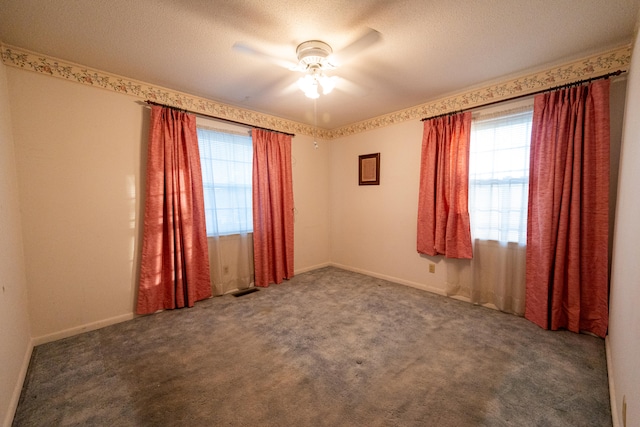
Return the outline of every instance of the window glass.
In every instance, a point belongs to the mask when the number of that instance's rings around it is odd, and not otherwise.
[[[252,232],[253,221],[252,216],[252,137],[201,128],[197,129],[203,181],[207,235],[226,235]]]
[[[472,224],[472,233],[475,239],[511,242],[526,243],[526,232],[531,125],[533,112],[531,106],[514,110],[473,118],[471,132],[469,166],[469,208]]]

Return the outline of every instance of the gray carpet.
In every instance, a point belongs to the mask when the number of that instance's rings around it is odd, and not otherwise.
[[[604,343],[603,339],[566,332],[546,332],[524,319],[336,268],[325,268],[299,275],[288,282],[236,298],[230,295],[199,302],[194,308],[161,312],[35,348],[13,426],[510,426],[611,426]]]

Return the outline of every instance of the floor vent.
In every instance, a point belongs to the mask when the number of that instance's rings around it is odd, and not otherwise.
[[[258,289],[254,287],[250,287],[252,288],[248,288],[236,291],[231,293],[234,297],[238,297],[246,295],[258,291]]]

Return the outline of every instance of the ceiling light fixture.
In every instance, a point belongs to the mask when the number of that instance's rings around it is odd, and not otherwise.
[[[318,40],[310,40],[300,43],[296,49],[297,63],[288,60],[262,51],[242,42],[234,43],[233,49],[244,54],[249,54],[261,59],[266,60],[289,70],[304,73],[303,77],[298,80],[298,85],[308,98],[318,99],[321,92],[328,95],[337,85],[341,85],[340,89],[352,88],[356,85],[341,77],[327,75],[327,72],[334,70],[381,40],[381,33],[368,27],[363,33],[349,44],[336,52],[325,42]]]
[[[317,99],[319,96],[319,88],[322,88],[322,93],[325,95],[329,94],[335,87],[335,81],[336,77],[329,77],[318,67],[313,66],[308,69],[306,74],[297,81],[300,88],[308,98]]]
[[[322,93],[326,95],[330,93],[335,86],[335,81],[337,77],[330,77],[325,74],[325,71],[335,69],[334,65],[330,63],[330,56],[333,52],[330,46],[322,41],[314,40],[302,43],[297,47],[296,51],[299,62],[298,69],[305,71],[306,74],[298,80],[298,85],[308,98],[316,99],[320,96],[319,88],[322,88]]]

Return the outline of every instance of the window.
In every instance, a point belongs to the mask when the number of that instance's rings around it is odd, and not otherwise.
[[[478,117],[473,119],[471,129],[469,168],[469,208],[472,225],[472,234],[475,239],[526,244],[526,234],[528,191],[530,139],[533,110],[531,106]]]
[[[199,127],[197,130],[203,181],[207,236],[248,233],[253,231],[252,205],[252,140],[250,136],[223,132]]]

